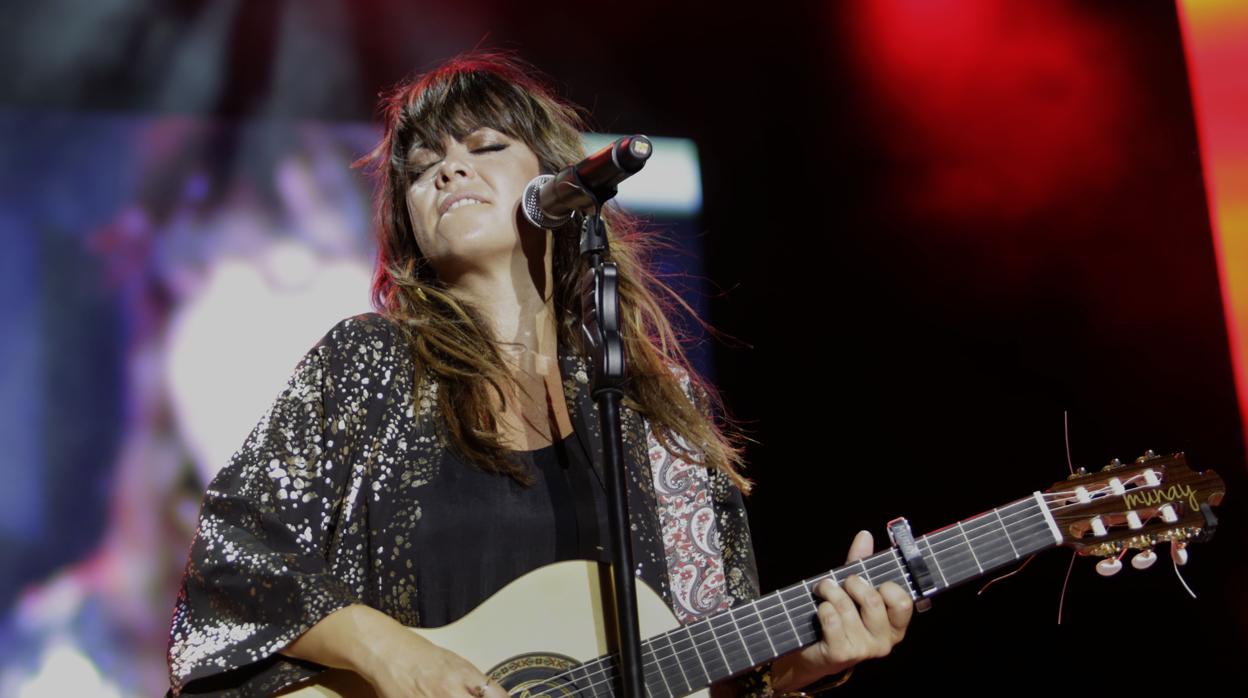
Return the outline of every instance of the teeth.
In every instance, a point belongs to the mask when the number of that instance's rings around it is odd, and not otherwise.
[[[466,205],[475,204],[481,204],[482,202],[474,198],[465,198],[457,201],[447,209],[448,214],[451,211]]]

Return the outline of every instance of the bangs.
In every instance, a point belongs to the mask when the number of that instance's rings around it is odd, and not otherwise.
[[[542,112],[523,91],[492,73],[478,70],[441,75],[430,75],[426,84],[417,86],[418,96],[408,107],[408,121],[411,127],[411,140],[403,156],[408,157],[415,148],[425,148],[442,155],[447,136],[459,141],[479,128],[488,127],[531,144],[536,141],[535,134],[543,129],[536,121],[542,120]]]

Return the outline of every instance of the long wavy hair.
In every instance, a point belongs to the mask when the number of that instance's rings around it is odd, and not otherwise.
[[[491,396],[505,401],[504,385],[515,385],[483,316],[465,300],[454,298],[417,247],[404,197],[413,180],[409,157],[415,147],[440,148],[447,135],[459,140],[480,127],[492,128],[524,142],[537,155],[542,173],[552,173],[586,156],[580,135],[586,122],[577,108],[555,97],[533,68],[509,53],[476,51],[455,58],[394,88],[381,102],[385,133],[376,148],[355,165],[369,167],[376,180],[376,224],[378,255],[372,290],[373,307],[402,327],[416,368],[414,390],[431,377],[437,382],[437,410],[447,431],[443,436],[463,456],[489,472],[503,473],[523,484],[532,484],[532,475],[503,443]],[[623,315],[621,333],[630,366],[623,404],[648,418],[661,444],[675,455],[722,471],[746,494],[753,484],[741,474],[744,436],[726,413],[719,395],[690,365],[683,347],[684,337],[667,317],[680,310],[701,324],[690,307],[648,268],[648,261],[657,250],[671,246],[642,231],[638,221],[610,204],[601,211],[612,241],[607,258],[618,266]],[[553,278],[558,344],[584,354],[580,325],[579,288],[586,266],[579,253],[579,236],[572,229],[553,234]],[[681,385],[687,376],[692,402]]]

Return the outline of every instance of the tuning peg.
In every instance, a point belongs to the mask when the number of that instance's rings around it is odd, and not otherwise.
[[[1138,570],[1143,570],[1152,566],[1156,561],[1157,557],[1152,549],[1144,549],[1132,557],[1132,566]]]
[[[1114,457],[1111,462],[1102,468],[1102,471],[1118,468],[1122,466],[1120,459]]]
[[[1103,559],[1096,564],[1096,571],[1102,576],[1107,577],[1112,576],[1117,573],[1122,569],[1122,564],[1120,559],[1116,556],[1111,556]]]
[[[1160,507],[1160,512],[1164,521],[1168,523],[1173,523],[1178,521],[1178,516],[1171,504],[1167,504]]]
[[[1068,480],[1072,480],[1084,476],[1086,476],[1089,472],[1086,467],[1081,466],[1073,472],[1068,476]]]
[[[1153,450],[1149,449],[1140,457],[1136,459],[1136,463],[1142,463],[1154,459],[1158,457],[1156,453]]]
[[[1093,531],[1096,536],[1101,537],[1107,535],[1107,529],[1101,517],[1097,516],[1090,520]]]
[[[1171,541],[1170,549],[1172,558],[1176,565],[1182,566],[1186,564],[1188,560],[1188,553],[1186,549],[1186,541]]]

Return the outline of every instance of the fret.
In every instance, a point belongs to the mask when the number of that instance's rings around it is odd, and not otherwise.
[[[956,524],[969,549],[976,569],[966,569],[966,578],[978,577],[1013,560],[1006,543],[983,524],[988,516],[978,516]]]
[[[785,590],[780,595],[792,619],[793,608],[796,607],[797,618],[800,622],[796,625],[802,646],[814,643],[819,639],[819,632],[816,615],[817,603],[813,594],[813,586],[820,580],[807,580]]]
[[[660,695],[671,696],[682,695],[673,690],[666,677],[666,668],[653,650],[653,642],[642,642],[642,655],[643,675],[645,675],[645,681],[649,686],[654,682],[649,678],[650,674],[656,675],[661,682],[661,686],[657,685],[652,686],[655,693],[662,689]]]
[[[734,609],[728,612],[729,619],[735,629],[736,633],[746,657],[748,661],[749,666],[753,666],[757,664],[750,650],[750,643],[746,635],[742,630],[738,617],[741,614],[738,609]]]
[[[588,687],[594,696],[598,696],[602,692],[609,698],[615,698],[617,683],[623,680],[617,664],[620,660],[619,654],[613,654],[606,657],[601,657],[592,664],[582,666],[595,666],[587,672]],[[645,674],[645,667],[643,663],[643,676],[642,687],[646,698],[662,698],[675,694],[664,693],[662,687],[655,685],[650,677]]]
[[[859,576],[876,588],[886,581],[891,581],[906,589],[910,589],[909,573],[903,565],[899,554],[895,548],[891,548],[854,563],[862,569]],[[873,575],[869,572],[870,568],[878,570]],[[886,564],[892,561],[892,565]]]
[[[922,595],[921,591],[917,588],[917,583],[913,582],[907,569],[904,565],[903,557],[898,549],[894,548],[889,551],[891,558],[899,573],[899,578],[895,580],[913,599],[917,599]]]
[[[975,551],[977,560],[982,569],[981,573],[1000,567],[1018,559],[1013,555],[1009,541],[1002,533],[994,531],[992,513],[986,513],[965,521],[967,527],[972,532],[973,540],[972,545]]]
[[[766,658],[771,650],[766,630],[756,612],[756,606],[751,602],[730,610],[730,616],[735,624],[751,666],[758,664]]]
[[[902,563],[899,552],[896,548],[889,548],[888,550],[878,553],[870,558],[873,567],[884,567],[881,572],[877,573],[877,578],[880,582],[891,581],[904,589],[908,589],[911,584],[908,571]],[[877,564],[881,558],[886,558],[892,565],[885,564],[881,565]]]
[[[660,688],[656,688],[652,683],[651,679],[647,678],[644,671],[644,665],[643,668],[643,681],[642,681],[644,692],[647,698],[654,698],[655,693],[657,692],[659,696],[664,696]]]
[[[726,665],[728,676],[737,674],[755,665],[745,649],[744,643],[737,630],[732,611],[727,612],[711,617],[707,622]]]
[[[802,647],[817,641],[818,637],[811,621],[816,607],[804,583],[797,586],[784,589],[776,594],[781,603],[781,607],[795,635],[797,646]],[[794,610],[791,605],[796,607],[797,616],[801,621],[800,625],[794,621]],[[795,596],[791,600],[788,596]]]
[[[690,679],[684,668],[681,660],[672,641],[670,633],[665,633],[655,638],[656,643],[660,640],[666,640],[667,644],[671,651],[671,657],[686,687],[686,690],[676,691],[672,691],[672,695],[676,696],[691,692],[695,685]],[[661,666],[661,669],[666,668]]]
[[[760,612],[760,608],[757,600],[747,605],[747,607],[752,607],[754,612],[754,616],[757,620],[760,628],[770,650],[770,657],[778,657],[781,653],[777,651],[774,643],[771,638],[771,632],[765,620]]]
[[[1011,548],[1016,559],[1021,557],[1010,536],[1007,528],[1000,514],[998,509],[994,509],[993,513],[996,517],[998,524]]]
[[[619,661],[619,656],[614,654],[609,663],[604,666],[604,674],[594,677],[596,682],[606,693],[609,698],[615,698],[617,694],[617,689],[623,689],[621,684],[622,678],[617,664]]]
[[[860,559],[854,563],[862,569],[859,576],[863,578],[874,587],[876,586],[862,559]]]
[[[577,689],[576,693],[584,696],[587,690],[591,696],[596,698],[599,694],[596,686],[590,677],[585,664],[581,664],[568,671],[569,679]]]
[[[923,544],[927,545],[928,551],[925,560],[932,562],[937,572],[940,576],[945,588],[951,586],[944,574],[940,566],[938,558],[934,553],[930,542],[927,536],[919,538],[916,542],[916,546]]]
[[[958,521],[957,526],[975,563],[981,575],[984,571],[976,555],[969,539],[966,534],[965,530],[962,523]]]
[[[985,528],[996,528],[995,539],[995,545],[1001,552],[1002,564],[1015,561],[1025,555],[1025,546],[1021,546],[1023,538],[1017,534],[1032,528],[1037,521],[1035,514],[1027,513],[1026,508],[1016,512],[1010,512],[1011,504],[994,510],[982,517],[986,519],[991,515],[996,521],[985,521]],[[1016,520],[1011,532],[1011,524],[1007,522],[1007,517]],[[1006,511],[1006,516],[1002,516],[1002,511]]]
[[[1030,554],[1048,548],[1055,544],[1052,531],[1049,526],[1044,505],[1031,498],[1026,498],[1001,508],[1006,510],[1017,509],[1017,511],[1009,514],[1007,518],[1016,519],[1010,526],[1013,531],[1013,540],[1019,544],[1020,556]]]
[[[709,629],[709,624],[703,621],[684,626],[683,630],[688,640],[690,652],[697,660],[703,676],[708,678],[704,681],[699,680],[698,683],[703,684],[709,683],[709,677],[713,675],[711,669],[716,657],[708,652],[704,660],[702,646],[703,642],[695,638],[694,630],[698,628]],[[685,651],[678,648],[677,653],[678,658]],[[720,657],[723,657],[723,649],[719,648]],[[712,632],[710,638],[715,639]],[[699,678],[694,674],[694,680]],[[718,649],[718,642],[714,643]]]
[[[941,565],[952,586],[974,576],[974,573],[968,575],[964,571],[974,563],[969,559],[971,555],[967,544],[957,540],[959,534],[951,528],[931,534],[930,541],[936,558],[941,560]]]
[[[774,658],[801,647],[800,639],[779,595],[772,594],[760,598],[755,603],[758,612],[763,621],[769,635]]]
[[[602,658],[587,666],[587,680],[594,696],[604,695],[608,698],[612,698],[615,694],[615,683],[614,658]]]

